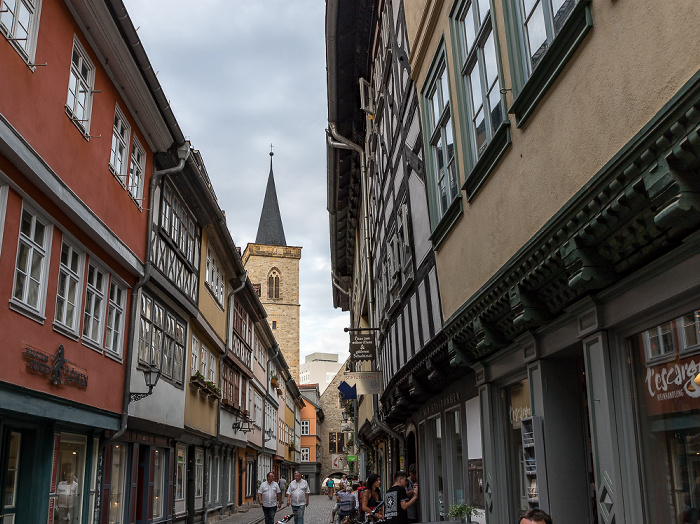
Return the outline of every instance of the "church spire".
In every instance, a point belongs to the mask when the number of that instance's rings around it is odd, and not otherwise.
[[[272,158],[274,155],[271,144],[270,161],[270,169],[264,201],[255,243],[257,244],[281,246],[287,246],[280,212],[277,198],[272,165]]]

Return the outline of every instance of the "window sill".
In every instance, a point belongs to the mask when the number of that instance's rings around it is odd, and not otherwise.
[[[37,63],[32,63],[27,52],[13,40],[10,38],[14,38],[5,30],[0,27],[0,33],[15,50],[18,54],[22,60],[27,66],[31,72],[35,72]],[[36,43],[36,37],[34,37],[34,42],[31,47],[35,47]]]
[[[79,341],[80,337],[76,332],[58,321],[54,321],[53,325],[53,329],[60,334],[65,336],[75,341]]]
[[[45,316],[40,312],[23,303],[12,297],[9,302],[9,307],[14,311],[22,315],[43,325],[45,321]]]
[[[90,142],[90,137],[89,132],[87,128],[89,126],[84,126],[74,117],[70,109],[66,104],[65,109],[65,113],[70,120],[82,135],[86,141]],[[89,124],[89,120],[85,123]]]
[[[121,364],[123,361],[122,356],[110,350],[106,349],[105,348],[104,355],[112,360]]]
[[[516,126],[521,127],[562,71],[569,60],[593,25],[590,4],[591,0],[579,0],[573,9],[569,17],[540,62],[515,99],[509,111],[516,115]]]
[[[101,354],[103,354],[104,353],[103,348],[100,347],[99,343],[96,342],[84,336],[82,338],[82,344],[87,347]]]
[[[467,176],[462,188],[466,193],[467,201],[471,200],[504,154],[511,142],[510,125],[510,121],[506,120],[499,126],[490,142],[470,173]]]
[[[462,195],[457,195],[447,210],[434,229],[430,237],[436,251],[448,235],[456,223],[463,213],[462,200]]]

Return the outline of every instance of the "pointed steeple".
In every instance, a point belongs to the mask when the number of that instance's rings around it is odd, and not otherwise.
[[[280,246],[287,246],[280,212],[277,198],[272,165],[272,158],[274,154],[271,150],[270,155],[270,169],[264,201],[255,243],[258,244]]]

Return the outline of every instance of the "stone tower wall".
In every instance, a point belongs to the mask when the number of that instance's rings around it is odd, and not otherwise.
[[[243,255],[243,262],[252,284],[260,284],[260,299],[268,314],[267,322],[272,326],[272,321],[276,321],[276,328],[273,332],[295,381],[299,384],[300,344],[299,266],[302,247],[272,246],[256,244],[248,244]],[[272,268],[278,268],[280,275],[280,299],[268,299],[268,274]]]

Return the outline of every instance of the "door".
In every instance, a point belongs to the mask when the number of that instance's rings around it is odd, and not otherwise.
[[[21,453],[26,452],[22,447],[22,434],[17,431],[10,431],[2,447],[4,451],[3,455],[4,473],[2,508],[0,514],[3,524],[15,524],[22,516],[18,517],[18,513],[20,509],[19,498],[19,481],[22,470],[20,462]]]
[[[243,501],[243,477],[244,471],[242,458],[238,458],[238,483],[237,487],[238,489],[238,505],[242,507]]]

